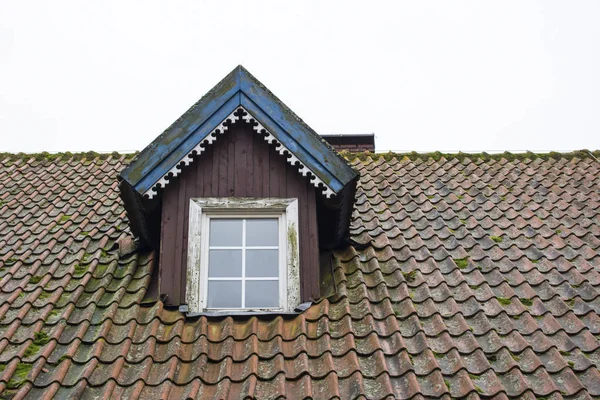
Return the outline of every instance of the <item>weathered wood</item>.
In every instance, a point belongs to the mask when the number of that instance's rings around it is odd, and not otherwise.
[[[247,123],[236,122],[226,133],[222,135],[197,158],[191,166],[183,170],[180,176],[166,188],[163,198],[161,254],[160,263],[161,283],[160,292],[167,295],[167,305],[177,305],[185,303],[186,296],[185,292],[187,276],[187,244],[182,244],[188,233],[190,199],[200,197],[289,197],[298,198],[301,301],[319,298],[318,237],[318,228],[316,222],[315,187],[278,153],[263,140]]]

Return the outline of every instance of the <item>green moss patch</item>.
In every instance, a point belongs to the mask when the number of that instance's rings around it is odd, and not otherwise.
[[[35,284],[39,283],[42,279],[42,277],[40,276],[32,276],[29,281],[29,283],[34,284]]]
[[[528,307],[532,306],[533,305],[533,301],[534,300],[525,298],[521,298],[519,299],[522,304]]]
[[[39,295],[37,299],[40,300],[44,300],[52,296],[50,292],[42,291],[40,295]]]
[[[511,299],[502,297],[498,297],[496,298],[500,304],[506,306],[506,305],[510,305],[512,303]]]
[[[501,243],[503,240],[504,239],[500,236],[490,236],[491,240],[492,240],[497,243]]]
[[[445,379],[444,378],[444,382],[449,392],[451,389],[451,385],[449,380]]]
[[[24,354],[25,357],[30,357],[36,354],[43,346],[47,344],[50,340],[49,336],[45,332],[41,331],[39,332],[35,332],[33,342],[29,345]]]
[[[88,269],[88,267],[87,266],[79,265],[79,264],[75,266],[74,272],[76,276],[80,276],[86,273]]]
[[[10,389],[15,389],[21,387],[26,381],[27,376],[31,370],[33,366],[32,364],[24,363],[19,363],[17,366],[15,371],[6,386]]]
[[[58,364],[62,363],[64,360],[71,359],[71,357],[67,354],[63,354],[57,361]]]
[[[463,258],[459,259],[453,259],[454,263],[456,264],[459,269],[465,269],[468,265],[468,258]]]

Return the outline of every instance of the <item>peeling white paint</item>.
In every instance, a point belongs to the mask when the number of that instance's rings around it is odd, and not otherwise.
[[[200,310],[200,278],[202,254],[201,250],[202,214],[202,209],[200,205],[194,201],[190,201],[190,205],[189,214],[190,218],[188,232],[188,248],[186,282],[186,300],[189,310]]]
[[[279,141],[251,114],[243,107],[241,106],[231,113],[203,140],[199,143],[185,156],[180,160],[149,189],[143,195],[151,199],[158,194],[158,190],[165,187],[174,178],[178,176],[184,166],[190,165],[193,161],[193,157],[202,153],[208,145],[212,144],[217,139],[217,135],[224,134],[228,129],[229,124],[241,119],[249,123],[253,126],[254,131],[263,136],[264,140],[271,144],[277,144],[277,151],[286,158],[287,162],[293,166],[298,165],[299,171],[302,175],[309,178],[310,182],[328,198],[335,195],[334,191],[327,185],[311,170],[305,165],[288,149]],[[243,114],[241,117],[235,114],[239,111]]]

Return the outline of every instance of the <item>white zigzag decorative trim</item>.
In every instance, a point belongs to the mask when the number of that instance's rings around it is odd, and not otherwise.
[[[206,146],[211,144],[217,139],[217,135],[225,133],[228,129],[227,121],[232,123],[240,118],[234,114],[240,109],[246,114],[241,117],[245,121],[252,125],[254,131],[260,134],[266,134],[263,139],[270,144],[276,143],[278,146],[275,150],[286,158],[287,162],[294,166],[298,163],[299,167],[299,171],[303,176],[307,176],[310,172],[309,180],[317,189],[321,190],[328,199],[335,194],[332,189],[328,186],[319,178],[290,151],[279,141],[253,116],[243,107],[239,106],[231,113],[212,131],[185,156],[178,162],[165,174],[148,190],[143,195],[151,199],[158,194],[158,189],[166,187],[170,180],[179,175],[184,165],[187,166],[193,161],[193,156],[201,153],[205,150]],[[253,119],[256,124],[251,124]]]

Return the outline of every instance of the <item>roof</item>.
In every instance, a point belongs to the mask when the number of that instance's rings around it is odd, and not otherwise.
[[[598,152],[547,156],[457,156],[345,155],[360,174],[351,229],[353,245],[333,253],[337,294],[319,301],[296,317],[190,319],[147,296],[154,264],[152,254],[135,249],[117,188],[117,174],[132,158],[124,155],[0,156],[0,389],[5,397],[64,398],[72,396],[166,398],[240,398],[244,396],[302,398],[441,398],[458,397],[589,398],[600,395],[600,178]]]

